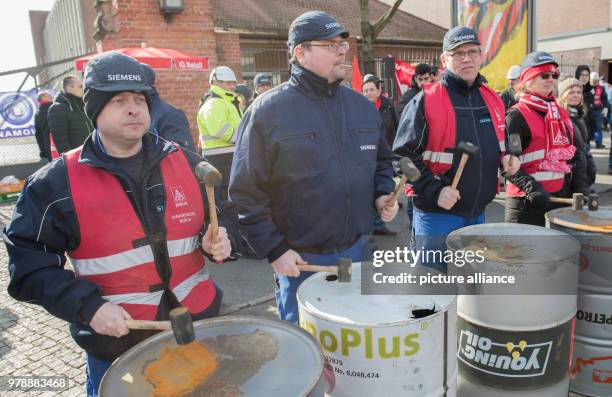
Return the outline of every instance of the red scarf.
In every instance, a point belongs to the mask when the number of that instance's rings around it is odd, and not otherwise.
[[[571,145],[567,126],[571,125],[571,121],[567,113],[560,110],[558,105],[552,93],[548,97],[543,98],[533,93],[528,91],[518,101],[537,111],[545,113],[545,119],[546,153],[546,158],[541,161],[540,166],[540,170],[568,173],[572,170],[566,162],[573,158],[576,150],[575,146]],[[560,148],[555,148],[556,145],[565,146]]]
[[[382,105],[382,101],[380,97],[380,95],[376,100],[374,104],[375,104],[376,109],[380,109]]]

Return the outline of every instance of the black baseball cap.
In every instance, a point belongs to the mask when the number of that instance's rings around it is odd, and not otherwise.
[[[524,70],[528,68],[545,64],[551,63],[557,66],[559,66],[554,57],[550,54],[546,52],[542,51],[535,51],[537,52],[532,52],[528,54],[521,64],[521,70]]]
[[[449,30],[445,35],[443,41],[443,52],[449,51],[461,45],[469,43],[473,43],[479,45],[481,44],[475,31],[468,27],[461,26],[457,26]]]
[[[145,73],[141,65],[136,59],[118,52],[110,52],[95,57],[87,63],[84,74],[84,86],[85,90],[93,89],[97,91],[110,92],[133,91],[141,91],[148,92],[151,88],[147,83]]]
[[[287,44],[290,51],[298,44],[309,41],[316,40],[324,40],[331,39],[338,36],[345,38],[349,37],[349,32],[342,27],[331,15],[321,11],[309,11],[297,17],[290,25]]]
[[[272,85],[272,80],[271,76],[263,73],[259,73],[254,77],[254,81],[253,82],[255,87],[257,87],[260,85]]]

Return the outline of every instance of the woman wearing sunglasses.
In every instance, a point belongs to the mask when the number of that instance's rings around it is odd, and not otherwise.
[[[506,197],[505,218],[507,222],[522,223],[545,226],[545,212],[558,206],[550,203],[550,196],[561,197],[571,197],[574,189],[572,185],[572,167],[585,169],[586,165],[577,163],[584,163],[584,157],[576,156],[576,150],[572,122],[566,111],[557,104],[553,91],[559,75],[557,62],[549,53],[539,51],[528,54],[521,65],[520,84],[517,91],[518,103],[507,112],[506,119],[506,127],[508,135],[512,140],[512,133],[519,136],[522,149],[521,170],[506,180]]]

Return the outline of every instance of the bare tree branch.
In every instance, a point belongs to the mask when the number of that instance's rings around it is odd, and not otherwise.
[[[373,25],[374,29],[374,36],[378,36],[380,33],[393,17],[401,4],[404,0],[396,0],[392,7],[388,9],[386,13],[381,16]]]

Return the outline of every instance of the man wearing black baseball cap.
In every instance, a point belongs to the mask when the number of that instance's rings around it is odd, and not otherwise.
[[[214,284],[205,267],[205,254],[220,262],[230,255],[231,245],[226,229],[220,227],[218,237],[214,242],[206,225],[208,217],[205,194],[193,171],[198,159],[171,143],[165,144],[149,133],[149,89],[141,65],[133,58],[117,53],[108,53],[92,59],[85,68],[85,111],[96,128],[82,146],[66,153],[30,177],[16,206],[15,215],[5,231],[10,273],[9,294],[16,299],[42,305],[52,314],[69,322],[72,336],[87,353],[87,396],[97,396],[101,379],[113,360],[152,333],[148,331],[129,330],[125,320],[167,320],[169,310],[180,305],[187,307],[195,320],[218,315],[222,294]],[[219,218],[223,223],[226,218],[223,210]],[[70,257],[71,269],[64,266]]]
[[[276,87],[256,100],[247,111],[240,126],[230,185],[230,200],[237,204],[243,235],[258,256],[267,257],[276,273],[277,287],[276,295],[280,318],[297,323],[298,313],[295,293],[299,284],[312,273],[301,274],[296,265],[307,262],[333,266],[340,257],[349,257],[356,261],[362,260],[362,238],[369,233],[375,208],[384,221],[390,221],[397,213],[397,202],[389,199],[394,187],[392,176],[392,157],[378,112],[367,99],[355,91],[340,85],[347,74],[346,54],[348,33],[331,15],[318,11],[311,11],[298,16],[290,26],[287,43],[291,57],[291,77],[289,82]]]
[[[444,37],[441,61],[446,70],[441,81],[423,86],[423,90],[407,105],[403,113],[393,147],[396,154],[409,157],[421,171],[421,176],[412,186],[414,209],[412,228],[412,247],[445,251],[445,237],[455,229],[474,224],[484,223],[484,209],[493,199],[499,186],[498,169],[501,163],[508,176],[514,174],[520,166],[518,159],[514,157],[512,167],[508,166],[510,156],[505,155],[505,141],[504,106],[495,91],[488,87],[479,72],[482,64],[482,57],[479,39],[472,28],[458,26],[448,31]],[[459,143],[472,143],[479,151],[470,155],[456,189],[452,185],[462,156],[456,149]],[[437,262],[421,263],[441,271],[446,271],[446,264]]]
[[[272,80],[272,76],[264,73],[259,73],[254,77],[253,84],[254,88],[252,100],[253,100],[258,96],[271,89],[273,84]]]

